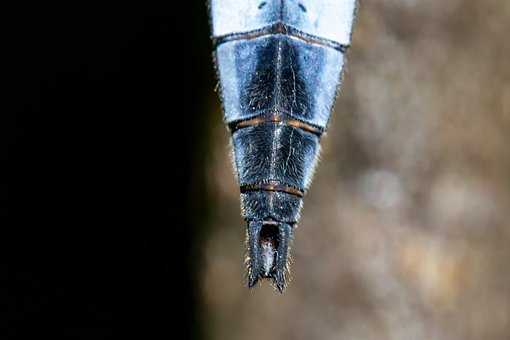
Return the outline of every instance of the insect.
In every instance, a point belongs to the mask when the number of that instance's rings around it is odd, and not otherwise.
[[[247,272],[248,286],[252,287],[261,279],[269,279],[281,293],[286,288],[289,271],[289,249],[294,230],[299,220],[303,197],[310,184],[319,153],[320,139],[326,129],[340,83],[346,51],[350,44],[352,27],[356,9],[356,0],[210,0],[210,7],[215,63],[220,83],[220,89],[225,121],[231,133],[235,168],[240,187],[241,212],[247,224]]]

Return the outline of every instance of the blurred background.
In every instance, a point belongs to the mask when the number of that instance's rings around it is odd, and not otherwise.
[[[203,0],[153,5],[138,3],[133,7],[94,8],[75,3],[62,7],[45,4],[11,11],[2,43],[8,62],[3,63],[2,80],[8,85],[0,121],[0,167],[7,174],[0,177],[0,273],[0,338],[105,339],[120,337],[231,340],[250,339],[505,340],[510,338],[510,83],[508,32],[510,28],[510,1],[493,0],[361,0],[342,88],[327,135],[323,138],[321,160],[303,209],[292,250],[292,281],[283,296],[264,283],[250,291],[244,285],[244,221],[240,218],[239,191],[230,161],[229,133],[223,123],[213,64],[207,8]]]
[[[204,169],[209,209],[207,232],[200,255],[205,260],[200,272],[200,317],[207,339],[345,339],[403,340],[416,339],[510,339],[510,121],[510,74],[508,34],[510,30],[510,1],[447,0],[418,1],[414,0],[361,0],[343,85],[327,135],[322,140],[322,157],[311,188],[305,199],[302,219],[295,234],[291,283],[284,295],[277,294],[267,283],[249,292],[243,285],[244,224],[239,214],[238,187],[232,174],[228,133],[221,120],[221,112],[217,93],[209,93],[206,98],[211,124]]]

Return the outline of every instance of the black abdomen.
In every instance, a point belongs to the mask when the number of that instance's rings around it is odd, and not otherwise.
[[[267,191],[262,195],[245,195],[242,200],[243,206],[250,205],[249,200],[253,199],[271,201],[275,204],[263,203],[267,208],[266,212],[259,208],[261,216],[251,215],[243,216],[248,219],[258,218],[262,220],[266,219],[281,220],[292,223],[297,222],[301,204],[297,203],[310,183],[319,149],[319,137],[307,131],[281,123],[267,122],[237,130],[233,134],[233,144],[240,188],[248,188],[252,191]],[[275,192],[286,192],[285,199],[293,201],[283,205],[282,199],[274,199]],[[270,190],[263,184],[272,185],[274,190]]]

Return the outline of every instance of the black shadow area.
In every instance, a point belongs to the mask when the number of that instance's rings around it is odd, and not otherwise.
[[[205,3],[198,1],[179,6],[169,0],[167,5],[149,8],[139,2],[133,8],[89,8],[87,4],[50,7],[47,3],[13,10],[4,30],[2,83],[7,86],[0,121],[0,212],[2,216],[0,230],[0,296],[1,302],[0,333],[1,338],[40,338],[105,339],[133,336],[139,339],[200,338],[201,328],[196,317],[197,282],[195,273],[199,264],[194,255],[203,220],[203,199],[199,195],[204,171],[200,171],[204,132],[202,99],[211,88],[210,48]]]

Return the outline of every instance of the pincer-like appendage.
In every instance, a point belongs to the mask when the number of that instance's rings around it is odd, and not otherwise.
[[[248,285],[251,289],[260,279],[270,279],[276,288],[282,293],[285,288],[288,280],[289,268],[289,250],[292,237],[293,228],[290,224],[277,222],[268,220],[270,221],[252,221],[247,224],[247,244],[248,252],[246,260],[248,271]]]

